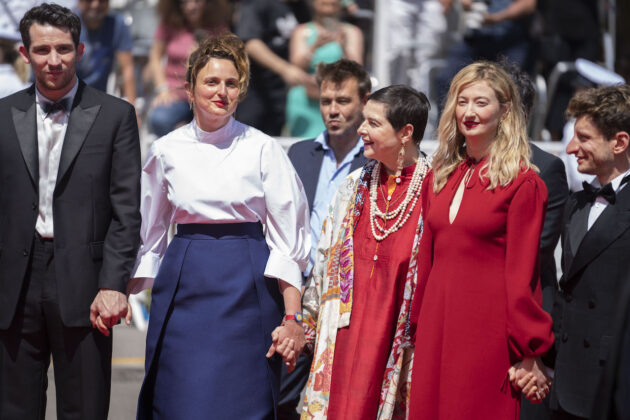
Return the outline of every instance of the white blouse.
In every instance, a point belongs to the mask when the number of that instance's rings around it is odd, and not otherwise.
[[[262,222],[270,254],[265,270],[265,276],[283,280],[300,289],[302,282],[302,273],[308,262],[310,246],[309,215],[308,205],[302,184],[285,152],[274,139],[255,129],[232,119],[223,127],[213,132],[204,132],[194,121],[179,128],[154,142],[142,172],[141,185],[142,242],[137,259],[133,277],[128,284],[128,293],[136,293],[152,286],[167,245],[168,231],[171,224]]]

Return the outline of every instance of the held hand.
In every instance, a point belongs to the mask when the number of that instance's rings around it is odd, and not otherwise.
[[[106,336],[109,336],[109,329],[116,325],[122,317],[129,318],[131,313],[126,295],[117,291],[108,289],[100,289],[93,302],[90,308],[90,321],[94,328],[98,328],[100,332]]]
[[[528,357],[511,367],[508,372],[510,381],[515,388],[520,389],[528,400],[533,403],[540,403],[547,395],[552,384],[551,380],[547,372],[548,370],[541,361],[539,357]]]
[[[269,349],[266,356],[268,358],[272,357],[275,352],[282,356],[284,362],[288,367],[288,371],[291,372],[294,368],[298,357],[305,345],[305,339],[303,330],[301,325],[294,321],[287,321],[286,324],[278,327],[272,332],[272,344]]]
[[[276,352],[279,345],[279,332],[283,327],[284,326],[279,326],[274,329],[271,334],[272,338],[272,343],[266,355],[267,358],[271,358]]]
[[[295,343],[291,338],[286,338],[280,342],[279,335],[280,337],[280,332],[285,326],[280,326],[275,329],[272,333],[272,344],[269,349],[266,355],[267,359],[271,357],[276,353],[280,354],[283,358],[283,362],[288,366],[288,372],[290,372],[294,369],[297,360],[297,356],[294,349]]]
[[[283,342],[287,337],[294,342],[294,349],[296,353],[296,357],[301,353],[306,343],[303,328],[301,324],[293,320],[287,320],[283,326],[284,328],[280,330],[278,335],[279,341]]]

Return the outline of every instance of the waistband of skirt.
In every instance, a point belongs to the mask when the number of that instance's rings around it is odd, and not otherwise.
[[[221,239],[244,238],[261,239],[264,237],[261,222],[245,222],[243,223],[209,224],[178,224],[176,237],[192,239]]]

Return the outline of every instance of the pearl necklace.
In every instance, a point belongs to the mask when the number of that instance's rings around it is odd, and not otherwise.
[[[377,205],[377,186],[380,181],[380,170],[381,164],[377,163],[372,170],[370,177],[371,178],[370,189],[370,222],[372,234],[377,241],[381,241],[401,228],[406,222],[411,215],[420,196],[420,189],[425,175],[428,169],[428,166],[423,158],[419,158],[414,171],[404,199],[396,209],[384,212],[379,209]],[[396,219],[392,225],[386,229],[384,227],[387,221],[392,219]],[[396,182],[401,183],[398,177]]]

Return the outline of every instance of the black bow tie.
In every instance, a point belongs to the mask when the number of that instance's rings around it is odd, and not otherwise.
[[[611,204],[615,204],[616,200],[616,194],[613,188],[611,182],[602,187],[598,188],[585,181],[583,183],[583,187],[586,194],[587,198],[590,202],[594,202],[597,196],[600,196],[605,199]],[[619,186],[621,186],[630,180],[630,175],[626,175],[622,180]]]
[[[70,109],[71,105],[71,98],[67,97],[60,100],[56,102],[42,102],[41,105],[44,112],[47,115],[53,114],[59,111],[63,111],[65,112]]]

